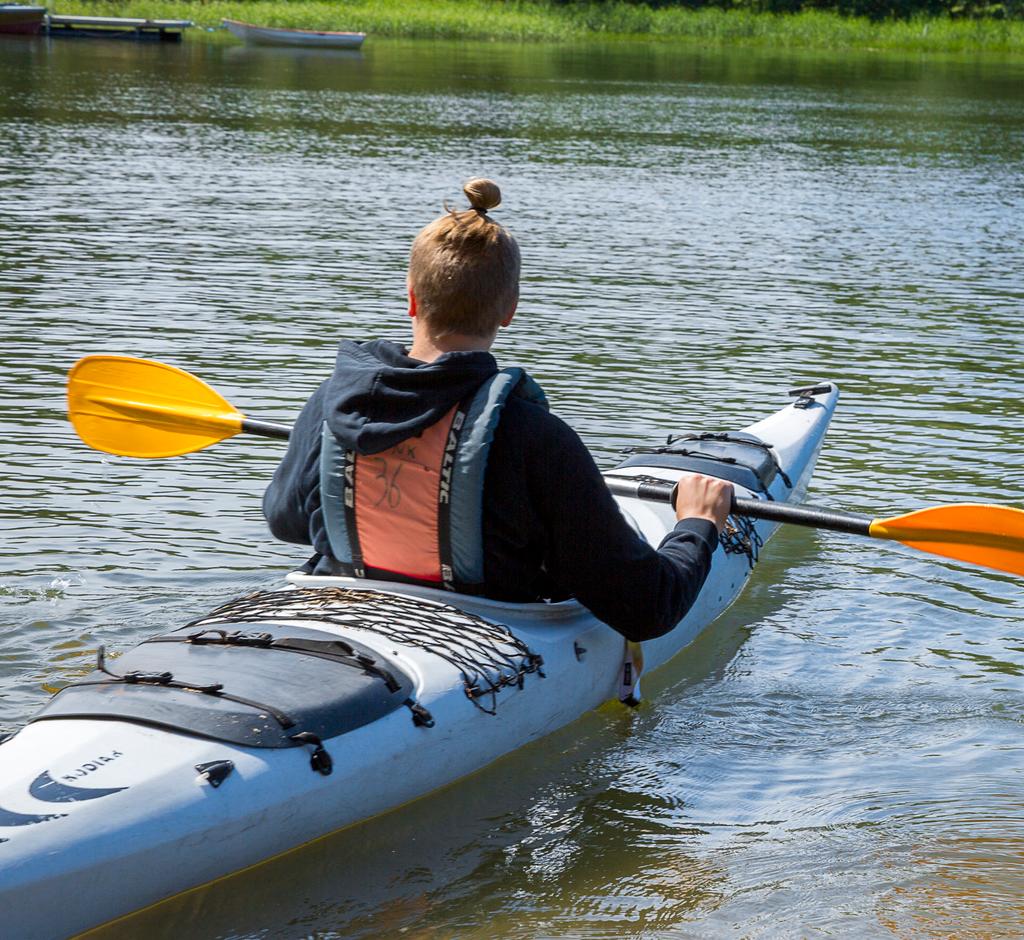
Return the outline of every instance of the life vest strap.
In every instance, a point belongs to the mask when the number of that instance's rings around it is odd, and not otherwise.
[[[450,563],[461,584],[481,584],[484,580],[483,553],[483,492],[490,447],[507,400],[521,382],[525,374],[521,368],[510,368],[501,371],[484,383],[466,403],[465,427],[455,457],[451,481],[451,498],[448,510],[451,521]]]
[[[344,502],[352,495],[345,480],[354,473],[354,467],[349,466],[346,451],[338,445],[337,440],[325,421],[322,426],[321,441],[320,476],[321,513],[332,557],[341,574],[356,577],[349,534],[348,513]]]
[[[345,482],[345,492],[343,501],[343,509],[346,529],[349,545],[353,575],[358,578],[366,578],[365,567],[356,520],[356,475],[355,471],[356,454],[353,450],[342,451],[343,457],[343,478]]]
[[[462,433],[466,423],[467,411],[473,399],[467,399],[460,403],[453,416],[448,432],[442,460],[437,503],[438,548],[441,580],[445,589],[456,591],[456,572],[452,541],[452,486],[457,456],[460,450]]]

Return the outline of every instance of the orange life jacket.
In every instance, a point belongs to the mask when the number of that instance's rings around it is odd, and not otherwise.
[[[547,406],[542,390],[522,369],[505,369],[486,380],[472,396],[452,407],[441,419],[418,434],[380,453],[363,455],[344,449],[324,422],[320,468],[322,513],[332,554],[344,572],[354,576],[415,583],[477,594],[483,585],[483,487],[490,444],[505,404],[512,393]]]

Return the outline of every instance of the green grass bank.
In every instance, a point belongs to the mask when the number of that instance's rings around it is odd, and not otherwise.
[[[307,29],[363,31],[374,37],[559,42],[595,39],[700,41],[713,44],[822,49],[898,50],[918,52],[989,52],[1024,56],[1024,20],[987,18],[966,19],[932,16],[877,21],[815,10],[783,14],[709,8],[650,7],[615,2],[592,5],[490,0],[253,0],[61,0],[54,8],[58,13],[189,19],[204,27],[216,27],[224,17],[266,25]],[[189,40],[216,35],[194,31],[188,34]]]

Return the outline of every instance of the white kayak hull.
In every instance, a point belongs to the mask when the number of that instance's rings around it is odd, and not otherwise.
[[[238,21],[224,19],[222,22],[225,28],[237,38],[245,42],[258,45],[289,46],[340,49],[360,49],[366,37],[364,33],[354,32],[339,32],[263,27]]]
[[[30,940],[68,936],[215,879],[428,794],[565,725],[618,694],[625,651],[624,639],[576,603],[512,605],[397,584],[294,575],[288,579],[299,589],[352,588],[454,606],[482,619],[503,624],[543,662],[543,674],[526,675],[521,686],[501,689],[492,715],[468,700],[460,672],[434,653],[364,629],[290,617],[288,623],[356,641],[394,662],[414,681],[416,701],[430,712],[434,727],[416,726],[405,707],[323,742],[335,765],[330,776],[312,771],[309,747],[246,747],[129,721],[62,717],[34,721],[0,747],[0,901],[5,935]],[[807,488],[838,394],[834,387],[799,408],[790,406],[747,430],[770,444],[792,488],[777,476],[768,489],[774,499],[800,501]],[[738,596],[752,569],[746,554],[725,554],[720,547],[698,600],[676,630],[642,645],[646,672],[658,667],[687,646]],[[625,498],[619,502],[650,542],[657,544],[675,522],[668,505]],[[615,470],[616,475],[644,475],[674,481],[682,474],[676,469],[633,467]],[[234,767],[216,788],[196,767],[226,760]],[[766,540],[775,525],[758,521],[757,533]]]

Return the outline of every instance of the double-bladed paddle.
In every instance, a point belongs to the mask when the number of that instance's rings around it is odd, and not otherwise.
[[[197,451],[243,432],[280,439],[289,439],[290,427],[247,418],[204,382],[181,369],[152,360],[115,356],[88,356],[73,366],[68,379],[68,415],[80,438],[91,447],[115,455],[148,458],[177,456]],[[932,507],[885,519],[807,506],[735,497],[732,512],[742,516],[897,541],[921,551],[1024,576],[1024,510],[987,504],[956,504]],[[613,494],[672,503],[675,487],[671,483],[624,476],[605,478]]]

